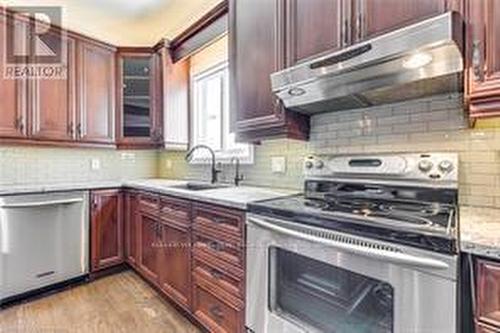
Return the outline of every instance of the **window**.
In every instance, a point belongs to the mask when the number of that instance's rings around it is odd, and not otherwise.
[[[207,53],[194,55],[191,64],[191,146],[202,144],[208,145],[215,151],[218,162],[229,163],[233,156],[239,157],[242,163],[253,163],[253,145],[236,143],[235,136],[230,130],[229,87],[229,73],[227,57],[223,52],[215,52],[209,47],[199,53]],[[195,153],[192,163],[208,163],[211,157],[205,150],[200,150]]]

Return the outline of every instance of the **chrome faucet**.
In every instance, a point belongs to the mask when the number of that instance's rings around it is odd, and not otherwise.
[[[231,164],[233,164],[233,162],[236,162],[235,169],[235,175],[234,182],[235,186],[239,186],[239,183],[244,179],[244,175],[242,174],[240,174],[240,159],[237,157],[232,157],[230,161]]]
[[[213,150],[213,149],[206,145],[200,144],[200,145],[193,146],[185,156],[185,160],[189,162],[191,160],[193,156],[192,156],[195,150],[203,148],[209,151],[211,155],[211,182],[212,184],[216,183],[218,179],[218,174],[222,171],[216,167],[215,154]]]

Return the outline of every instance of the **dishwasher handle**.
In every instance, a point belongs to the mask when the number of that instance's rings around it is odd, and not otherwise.
[[[75,198],[73,199],[65,199],[45,201],[28,202],[18,203],[6,204],[0,205],[0,208],[11,209],[16,209],[31,208],[48,206],[63,205],[67,205],[85,202],[83,198]]]
[[[256,226],[291,237],[324,245],[355,254],[380,260],[412,266],[416,266],[434,269],[448,269],[449,265],[445,262],[432,258],[428,258],[405,253],[381,249],[376,249],[366,246],[339,241],[320,236],[299,231],[272,223],[259,218],[249,217],[248,222]],[[300,226],[303,228],[314,230],[316,229],[306,226]],[[328,230],[323,232],[334,234],[336,233]]]

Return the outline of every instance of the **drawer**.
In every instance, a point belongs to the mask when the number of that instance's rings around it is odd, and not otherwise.
[[[160,205],[159,198],[159,197],[160,196],[146,193],[141,193],[139,196],[139,207],[141,211],[146,211],[152,213],[156,215],[158,213]]]
[[[199,259],[193,259],[193,274],[195,279],[204,279],[221,289],[226,291],[240,298],[244,298],[245,292],[245,288],[243,275],[241,271],[235,274],[235,272],[230,272],[227,265],[222,267],[216,263]]]
[[[200,235],[200,234],[196,232],[193,237],[194,251],[196,255],[197,252],[204,253],[201,255],[206,255],[225,262],[229,263],[238,267],[243,267],[244,263],[243,259],[244,255],[243,249],[240,245],[230,242],[225,241],[204,235]]]
[[[160,218],[172,221],[176,223],[189,224],[190,222],[190,202],[179,199],[161,196],[160,199]]]
[[[193,310],[197,319],[212,332],[223,333],[238,333],[243,332],[244,312],[244,307],[242,303],[236,302],[232,304],[229,302],[218,297],[220,291],[208,291],[211,289],[199,285],[195,285],[194,292],[194,301]]]
[[[242,238],[244,227],[244,213],[236,210],[231,210],[220,208],[214,208],[211,206],[207,206],[198,204],[195,205],[193,210],[194,226],[195,229],[201,232],[206,231],[217,231],[227,236],[228,235],[237,238]]]

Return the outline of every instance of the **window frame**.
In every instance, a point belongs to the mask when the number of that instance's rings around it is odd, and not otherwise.
[[[226,71],[222,83],[223,87],[221,96],[222,98],[222,113],[220,118],[221,124],[221,150],[214,150],[217,162],[225,164],[230,164],[232,158],[237,157],[242,164],[254,164],[254,145],[247,143],[242,144],[247,146],[244,151],[236,149],[230,150],[228,148],[230,132],[230,110],[229,95],[230,91],[229,82],[229,62],[224,60],[198,73],[194,74],[190,73],[190,105],[189,109],[190,121],[190,140],[189,149],[201,142],[197,142],[198,138],[197,128],[198,124],[198,119],[196,107],[196,97],[195,86],[199,80],[211,77],[222,71]],[[189,164],[211,164],[211,156],[204,150],[198,150],[193,156]]]

